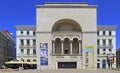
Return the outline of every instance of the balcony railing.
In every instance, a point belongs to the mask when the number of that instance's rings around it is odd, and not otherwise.
[[[103,48],[113,48],[113,45],[111,44],[107,45],[97,45],[97,47],[101,48],[105,47]]]

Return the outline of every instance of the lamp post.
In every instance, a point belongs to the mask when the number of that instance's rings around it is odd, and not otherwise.
[[[24,54],[24,52],[21,52],[21,56],[22,64],[22,71],[24,69],[23,66],[23,62],[24,58],[23,60]]]

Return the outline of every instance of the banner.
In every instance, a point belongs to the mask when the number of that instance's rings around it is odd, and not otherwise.
[[[48,43],[40,43],[40,65],[48,65]]]
[[[86,50],[86,67],[94,67],[94,46],[85,46]]]

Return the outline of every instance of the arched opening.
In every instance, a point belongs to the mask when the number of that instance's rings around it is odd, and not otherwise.
[[[68,54],[72,55],[76,55],[80,54],[81,50],[78,49],[81,49],[81,43],[78,41],[81,40],[82,34],[82,29],[80,25],[75,21],[71,19],[62,19],[58,21],[53,25],[51,32],[52,30],[52,47],[53,55],[57,54],[60,55],[64,55],[62,54],[66,55],[70,55]]]
[[[55,54],[61,54],[61,39],[57,38],[55,41]]]
[[[71,19],[62,19],[58,21],[53,25],[52,30],[52,32],[57,31],[55,32],[62,31],[73,31],[71,32],[75,31],[79,32],[77,31],[81,32],[82,30],[79,24],[75,21]]]
[[[70,52],[70,40],[67,38],[65,38],[64,41],[64,54],[69,54]]]
[[[27,62],[30,62],[30,59],[27,59]]]
[[[72,44],[72,53],[74,54],[78,54],[79,52],[79,42],[77,38],[74,38]]]
[[[36,59],[34,59],[33,62],[36,62]]]

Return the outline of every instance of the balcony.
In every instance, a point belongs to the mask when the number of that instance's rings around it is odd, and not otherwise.
[[[97,45],[98,48],[113,48],[113,45],[111,44],[107,45]]]
[[[20,48],[26,48],[27,47],[32,48],[36,48],[36,45],[19,45]]]

